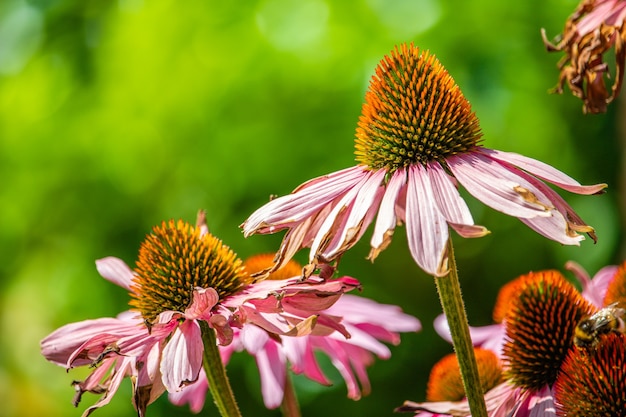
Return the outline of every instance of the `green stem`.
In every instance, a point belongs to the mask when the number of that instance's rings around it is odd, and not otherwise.
[[[222,417],[242,417],[239,410],[226,374],[226,370],[222,361],[217,343],[215,331],[211,329],[206,321],[198,320],[201,330],[204,348],[203,359],[203,364],[209,384],[210,391],[213,397],[215,403]]]
[[[281,412],[284,417],[301,417],[301,413],[295,392],[289,373],[287,373],[285,382],[284,391],[284,395],[283,400],[281,406]]]
[[[462,378],[472,417],[487,417],[487,413],[477,367],[473,346],[470,335],[468,322],[462,297],[454,253],[451,239],[448,239],[448,261],[449,271],[448,275],[441,277],[435,277],[436,284],[441,304],[449,326],[461,373]]]

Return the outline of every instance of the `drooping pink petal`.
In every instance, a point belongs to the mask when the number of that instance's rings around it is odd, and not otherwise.
[[[346,193],[344,197],[335,207],[333,211],[341,213],[340,222],[333,224],[329,230],[331,236],[323,237],[319,245],[324,259],[333,259],[350,248],[358,241],[374,218],[379,206],[384,189],[381,184],[385,176],[386,170],[377,170],[368,174],[361,183]],[[321,236],[327,223],[325,221],[318,232],[318,237]],[[317,252],[317,236],[312,245],[311,250]],[[331,213],[327,219],[333,215]]]
[[[502,350],[505,340],[505,326],[499,323],[485,326],[470,326],[469,329],[472,342],[474,346],[493,351],[498,357],[502,357]],[[450,343],[452,343],[452,339],[447,321],[444,315],[442,314],[435,318],[433,326],[438,335]]]
[[[48,360],[61,366],[66,366],[72,355],[88,340],[96,336],[104,334],[112,335],[110,339],[107,343],[112,342],[121,336],[130,332],[134,332],[136,328],[136,323],[124,321],[114,318],[100,318],[102,319],[89,320],[68,324],[56,330],[42,340],[40,344],[42,355]],[[74,360],[74,366],[90,365],[95,358],[90,358],[85,357]]]
[[[384,175],[384,171],[378,171],[374,173],[365,172],[361,179],[351,187],[346,189],[346,191],[323,221],[315,237],[311,246],[311,253],[309,261],[313,262],[317,253],[326,249],[331,242],[334,243],[334,250],[336,250],[340,247],[351,247],[354,242],[349,242],[359,231],[350,230],[358,226],[360,222],[365,216],[367,212],[371,207],[371,203],[374,199],[378,191],[380,184]],[[329,250],[329,258],[324,261],[329,261],[333,260],[332,254],[333,250]],[[356,204],[360,201],[362,203],[369,201],[368,206]],[[366,227],[369,225],[360,225]]]
[[[403,312],[401,308],[394,305],[382,304],[368,298],[349,294],[345,294],[332,306],[324,312],[325,313],[342,317],[351,323],[360,325],[365,324],[383,327],[388,331],[403,332],[418,332],[421,328],[421,322],[416,318]]]
[[[286,377],[286,361],[284,353],[278,347],[275,341],[269,340],[264,349],[258,352],[255,356],[261,379],[261,390],[265,406],[269,409],[273,409],[279,407],[283,400]]]
[[[132,365],[132,360],[124,360],[122,366],[113,373],[109,383],[105,392],[99,399],[95,404],[86,409],[82,415],[82,417],[87,417],[92,414],[93,411],[108,404],[109,403],[119,387],[124,377],[130,372],[130,368]]]
[[[364,168],[356,166],[324,176],[313,179],[299,187],[291,194],[274,199],[254,212],[241,226],[246,237],[254,233],[272,233],[295,224],[310,216],[342,194],[354,184],[358,183],[363,176]]]
[[[202,364],[203,347],[200,329],[197,323],[192,320],[187,320],[181,324],[173,333],[170,339],[163,350],[160,370],[162,375],[163,383],[169,392],[174,392],[180,389],[185,384],[197,380]]]
[[[292,370],[297,374],[303,373],[308,378],[323,385],[329,386],[333,383],[325,376],[320,367],[311,342],[311,338],[307,337],[291,337],[282,339],[282,344],[286,357],[292,365]]]
[[[446,220],[461,236],[466,238],[481,237],[489,233],[486,227],[475,225],[471,214],[467,205],[456,188],[453,182],[453,178],[446,173],[438,162],[434,162],[429,164],[426,170],[430,178],[431,187],[436,205],[439,210]]]
[[[196,382],[183,387],[180,391],[174,392],[170,392],[168,395],[169,400],[175,405],[180,406],[188,404],[191,412],[195,414],[200,413],[204,406],[209,387],[207,377],[202,369],[200,375]]]
[[[406,185],[406,173],[405,169],[398,169],[392,176],[388,183],[380,205],[378,214],[373,234],[370,243],[372,248],[368,258],[373,261],[383,249],[384,250],[390,243],[393,233],[397,224],[396,209],[401,188]]]
[[[107,258],[100,259],[96,261],[96,266],[99,273],[102,277],[115,284],[131,292],[131,286],[134,276],[133,271],[129,268],[125,262],[118,258],[114,257],[105,257]]]
[[[531,218],[539,216],[550,216],[551,203],[543,196],[517,172],[511,170],[485,155],[475,152],[473,153],[455,155],[447,160],[448,166],[459,182],[476,198],[485,204],[508,215],[520,218]]]
[[[408,168],[408,179],[406,209],[406,221],[407,235],[410,251],[417,264],[428,273],[435,276],[443,276],[448,272],[446,247],[449,234],[447,222],[436,206],[432,192],[432,187],[428,175],[420,165],[415,165]]]
[[[608,185],[604,184],[598,184],[590,186],[583,186],[577,181],[560,171],[549,165],[542,162],[519,154],[483,148],[479,148],[481,153],[497,160],[504,161],[520,168],[535,176],[551,183],[565,190],[578,194],[588,195],[600,193]]]
[[[584,240],[584,236],[577,234],[573,235],[566,233],[568,229],[566,220],[559,212],[553,211],[551,217],[524,218],[520,218],[521,221],[536,232],[545,237],[565,245],[573,245],[580,246],[580,241]]]

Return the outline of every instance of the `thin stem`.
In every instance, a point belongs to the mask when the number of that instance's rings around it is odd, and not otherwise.
[[[448,258],[449,271],[448,275],[441,277],[435,277],[436,284],[441,304],[449,326],[461,373],[462,378],[472,417],[487,417],[487,413],[477,367],[473,346],[470,335],[468,322],[462,297],[454,253],[451,239],[448,239]]]
[[[283,400],[281,406],[281,412],[284,417],[301,417],[301,413],[295,392],[289,373],[287,373],[285,382],[284,391],[284,395]]]
[[[226,371],[220,355],[214,330],[209,327],[208,323],[202,320],[198,320],[201,330],[204,348],[203,359],[203,364],[213,399],[222,417],[242,417],[239,410],[226,374]]]

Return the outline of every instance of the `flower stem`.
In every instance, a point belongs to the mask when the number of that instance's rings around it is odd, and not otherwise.
[[[198,320],[201,330],[204,348],[203,359],[203,364],[213,399],[222,417],[242,417],[237,404],[227,377],[225,368],[221,358],[214,330],[210,328],[207,322],[202,320]]]
[[[472,417],[487,417],[487,413],[477,367],[473,346],[470,335],[468,322],[462,297],[454,253],[451,239],[448,239],[448,261],[449,271],[448,275],[441,277],[435,277],[435,281],[439,295],[441,304],[449,326],[461,373],[462,378]]]
[[[281,412],[284,417],[301,417],[301,413],[295,392],[289,373],[287,373],[285,383],[283,400],[281,406]]]

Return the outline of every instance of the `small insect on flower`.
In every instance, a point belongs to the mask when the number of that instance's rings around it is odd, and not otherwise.
[[[617,302],[601,309],[590,316],[583,318],[576,327],[574,335],[574,344],[580,348],[596,347],[600,335],[608,333],[612,331],[622,333],[626,333],[626,323],[624,319],[626,312],[624,308],[617,307]]]

